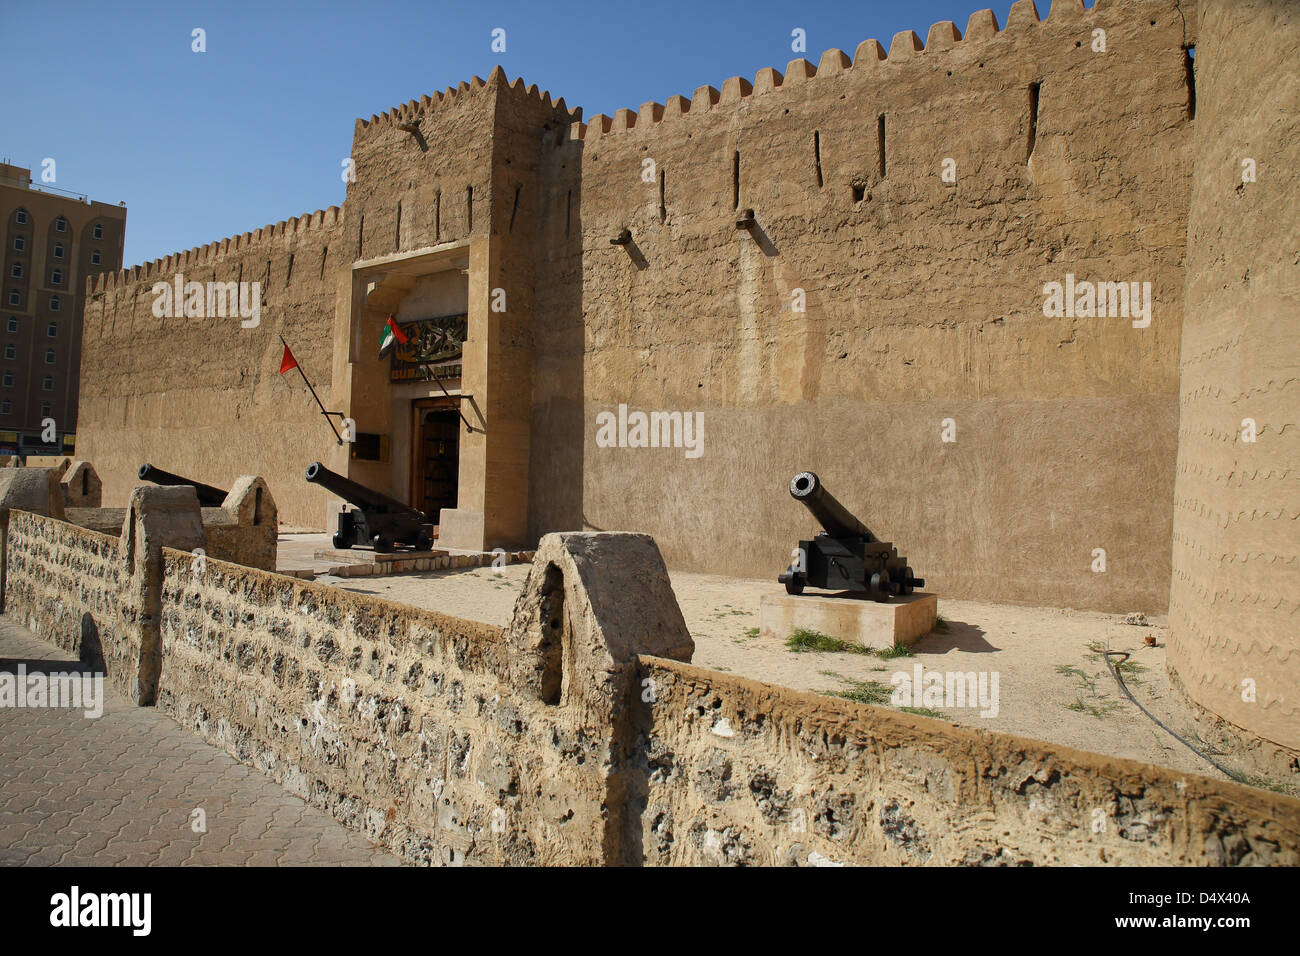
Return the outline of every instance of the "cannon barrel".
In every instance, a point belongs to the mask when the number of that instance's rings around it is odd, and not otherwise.
[[[874,537],[866,526],[834,498],[825,488],[815,473],[806,471],[793,476],[789,488],[791,496],[805,506],[828,534],[837,537],[861,535],[871,541]]]
[[[423,521],[423,514],[396,499],[370,489],[332,471],[317,460],[307,467],[305,477],[308,482],[318,484],[357,507],[363,510],[379,514],[407,514],[419,516]]]
[[[163,470],[146,462],[138,469],[138,478],[158,485],[173,486],[194,486],[200,505],[204,507],[221,507],[227,496],[227,491],[208,485]]]

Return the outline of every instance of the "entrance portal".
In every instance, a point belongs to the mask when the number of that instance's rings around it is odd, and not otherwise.
[[[440,398],[415,403],[415,430],[413,446],[413,482],[411,498],[413,506],[424,511],[436,526],[441,508],[457,508],[459,459],[459,444],[460,416],[455,406]]]

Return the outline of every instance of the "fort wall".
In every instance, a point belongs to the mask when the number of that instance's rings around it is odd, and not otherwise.
[[[92,281],[87,290],[79,455],[97,461],[106,505],[122,506],[144,459],[219,486],[248,471],[264,474],[286,525],[322,528],[326,494],[301,480],[312,459],[405,499],[413,441],[394,437],[395,462],[347,460],[299,382],[275,374],[283,331],[329,404],[356,417],[359,431],[392,434],[408,427],[375,349],[386,311],[434,274],[445,301],[464,301],[470,317],[460,387],[477,428],[460,445],[461,530],[480,545],[517,547],[554,530],[633,528],[653,533],[672,567],[773,578],[814,523],[784,492],[791,474],[809,467],[881,537],[894,542],[931,589],[951,597],[1124,611],[1171,609],[1171,666],[1195,702],[1294,755],[1300,739],[1294,702],[1295,532],[1293,393],[1295,290],[1288,285],[1296,194],[1294,142],[1296,21],[1284,2],[1054,0],[1045,20],[1030,0],[1018,0],[1004,26],[987,10],[953,23],[788,63],[582,123],[580,112],[500,71],[356,123],[347,204]],[[182,271],[198,281],[266,278],[262,326],[242,331],[234,319],[153,318],[151,284]],[[599,447],[595,416],[620,407],[701,416],[703,449]],[[1049,283],[1136,283],[1149,316],[1058,314],[1045,300]],[[1260,167],[1256,183],[1240,179],[1246,157]],[[503,313],[489,306],[498,288],[510,301]]]
[[[852,59],[839,51],[721,84],[577,125],[551,165],[581,164],[581,260],[567,255],[548,276],[557,285],[580,284],[581,301],[547,290],[567,311],[547,310],[535,325],[539,366],[568,373],[538,390],[534,440],[551,451],[583,438],[580,501],[544,466],[533,486],[535,532],[557,527],[639,528],[654,534],[674,568],[773,577],[814,525],[784,490],[792,474],[810,467],[885,540],[895,541],[932,588],[946,595],[1113,610],[1163,610],[1167,600],[1185,235],[1191,155],[1184,45],[1192,40],[1186,16],[1174,3],[1103,3],[1090,11],[1059,1],[1041,24],[1031,3],[1018,3],[1002,31],[988,10],[971,16],[963,38],[951,23],[933,26],[924,47],[913,33],[861,44]],[[619,406],[703,414],[704,454],[692,461],[680,449],[596,447],[595,417]],[[1150,327],[1134,328],[1129,318],[1045,317],[1044,284],[1077,280],[1151,283]],[[550,249],[565,217],[566,191],[555,189],[543,244]],[[738,210],[753,209],[757,227],[736,229]],[[1106,549],[1106,574],[1091,570],[1097,548]],[[1105,30],[1106,53],[1091,49],[1096,29]],[[955,183],[942,179],[946,159],[955,162]],[[806,313],[792,310],[797,289],[806,296]],[[609,241],[626,227],[630,245]],[[571,378],[581,352],[581,387]],[[949,419],[957,440],[940,438]]]
[[[280,519],[288,526],[322,527],[326,493],[302,480],[303,471],[314,459],[339,464],[337,445],[297,370],[279,375],[282,335],[324,402],[331,401],[334,300],[332,277],[352,256],[343,246],[344,214],[336,206],[125,270],[89,278],[85,309],[78,456],[94,461],[102,480],[104,506],[122,507],[137,481],[135,472],[145,462],[226,489],[239,474],[263,475],[280,506]],[[178,273],[195,282],[261,282],[261,312],[258,326],[245,329],[239,316],[154,316],[154,283],[174,283]]]
[[[1300,295],[1296,282],[1296,249],[1300,247],[1300,229],[1294,213],[1300,206],[1300,144],[1294,131],[1300,96],[1294,63],[1300,55],[1300,16],[1295,5],[1275,0],[1202,3],[1202,40],[1196,55],[1203,80],[1198,88],[1196,156],[1189,234],[1185,329],[1181,357],[1181,415],[1174,509],[1169,665],[1193,701],[1253,736],[1264,750],[1273,750],[1290,773],[1300,764],[1300,589],[1298,464],[1300,460],[1300,340],[1297,335]]]

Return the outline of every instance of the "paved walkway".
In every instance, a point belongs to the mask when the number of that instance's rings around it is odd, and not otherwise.
[[[0,865],[401,865],[397,858],[204,741],[153,708],[132,707],[106,682],[103,715],[91,720],[80,710],[0,706]],[[46,668],[61,673],[81,668],[65,653],[0,615],[0,670],[14,673],[22,662],[30,674]],[[194,832],[197,808],[204,812],[206,832]]]

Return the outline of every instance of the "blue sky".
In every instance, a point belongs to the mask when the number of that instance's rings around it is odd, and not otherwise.
[[[953,20],[963,31],[969,15],[987,0],[916,0],[689,2],[618,0],[590,4],[484,0],[455,3],[402,0],[302,3],[279,0],[210,3],[61,0],[56,4],[0,0],[0,36],[4,36],[6,96],[0,106],[0,155],[38,175],[44,157],[56,160],[56,186],[128,206],[125,263],[134,264],[343,201],[340,161],[349,154],[354,121],[501,66],[511,79],[519,76],[593,115],[681,94],[768,66],[780,69],[792,58],[791,30],[805,29],[809,59],[815,63],[824,49],[838,47],[852,56],[858,42],[875,36],[885,47],[898,30],[913,29],[924,39],[931,22]],[[206,53],[191,52],[191,30],[206,30]],[[506,30],[506,52],[492,52],[492,30]],[[991,4],[1004,26],[1011,0]],[[1046,16],[1051,0],[1039,0],[1039,15]]]

